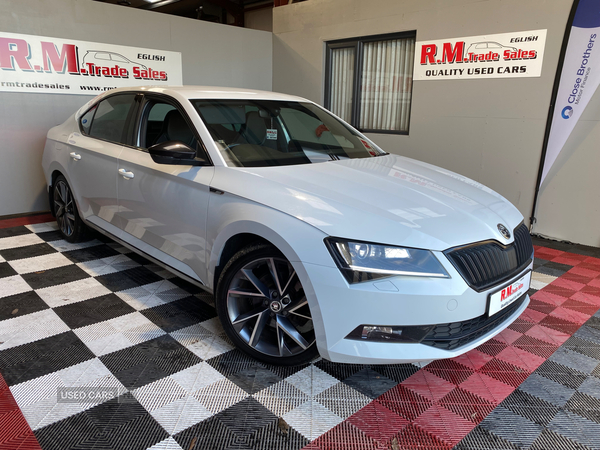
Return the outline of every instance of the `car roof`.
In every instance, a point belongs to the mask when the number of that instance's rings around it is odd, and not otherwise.
[[[121,91],[126,92],[151,92],[162,93],[168,95],[179,94],[177,95],[189,99],[252,99],[294,101],[308,101],[303,98],[286,94],[272,92],[268,91],[230,87],[204,86],[147,86],[118,88],[107,92],[107,94],[114,93]]]

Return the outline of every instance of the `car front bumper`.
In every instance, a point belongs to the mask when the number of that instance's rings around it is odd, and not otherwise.
[[[414,362],[455,357],[477,347],[510,325],[529,305],[529,297],[525,294],[517,306],[494,323],[449,349],[419,343],[385,342],[351,339],[347,336],[360,325],[395,326],[413,326],[447,324],[468,321],[477,318],[487,318],[488,299],[489,295],[510,284],[532,269],[532,264],[518,274],[508,279],[503,283],[483,292],[477,292],[469,287],[449,262],[444,265],[451,278],[441,279],[414,277],[395,277],[349,285],[337,268],[304,263],[304,267],[311,286],[306,291],[315,324],[318,348],[321,356],[334,362],[373,364],[388,364]],[[443,255],[439,255],[439,261],[445,261]]]

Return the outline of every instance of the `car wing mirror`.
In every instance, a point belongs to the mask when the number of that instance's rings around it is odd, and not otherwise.
[[[184,143],[179,141],[166,141],[154,145],[148,148],[148,152],[154,161],[159,164],[180,165],[188,165],[197,166],[206,165],[206,161],[204,159],[197,157],[196,151]]]

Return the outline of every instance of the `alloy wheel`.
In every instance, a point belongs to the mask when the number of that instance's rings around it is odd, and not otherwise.
[[[70,189],[66,182],[59,180],[55,186],[53,196],[56,219],[62,233],[66,236],[70,236],[74,233],[75,227],[75,210],[73,197]]]
[[[227,313],[234,330],[243,341],[254,350],[273,357],[287,357],[301,354],[314,344],[315,338],[312,318],[306,297],[298,276],[289,262],[285,258],[269,257],[252,260],[243,266],[232,278],[227,291]]]

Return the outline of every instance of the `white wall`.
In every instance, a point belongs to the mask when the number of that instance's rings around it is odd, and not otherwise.
[[[414,81],[413,97],[409,135],[370,134],[371,138],[386,150],[435,164],[460,173],[483,183],[502,194],[518,207],[526,219],[530,217],[547,115],[556,68],[571,2],[563,0],[376,0],[367,2],[360,0],[313,0],[274,8],[274,43],[273,90],[302,96],[322,103],[324,79],[324,42],[344,38],[416,30],[418,41],[542,29],[548,30],[541,78]]]
[[[182,52],[184,84],[218,85],[272,90],[272,40],[271,33],[195,20],[86,0],[0,0],[0,31],[132,46]],[[41,157],[47,130],[63,121],[92,97],[73,95],[21,93],[0,93],[0,216],[47,210],[48,206],[44,179],[41,167]]]
[[[273,28],[273,7],[269,7],[245,12],[245,17],[244,21],[245,27],[258,30],[268,31],[272,32]]]

